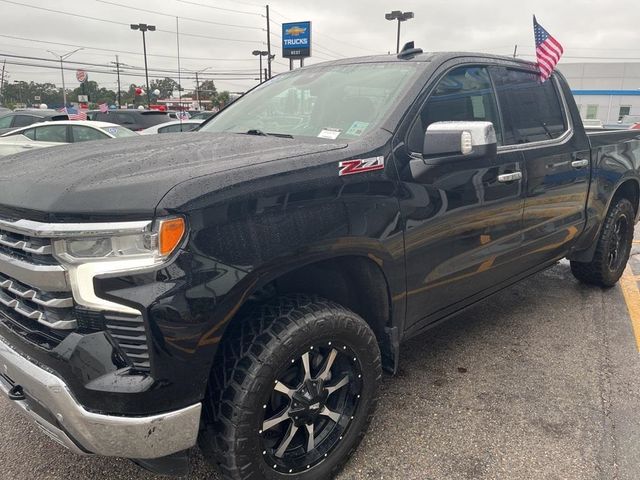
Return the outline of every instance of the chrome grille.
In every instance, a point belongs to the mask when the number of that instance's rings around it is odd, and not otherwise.
[[[135,367],[141,369],[150,369],[150,363],[146,332],[142,317],[110,312],[88,311],[75,307],[66,272],[53,255],[52,241],[47,236],[46,224],[39,224],[43,229],[35,232],[19,229],[18,224],[25,221],[12,222],[0,219],[0,322],[28,340],[46,349],[53,349],[72,331],[86,332],[106,330]],[[51,236],[61,236],[57,229]],[[86,319],[99,319],[94,324]]]

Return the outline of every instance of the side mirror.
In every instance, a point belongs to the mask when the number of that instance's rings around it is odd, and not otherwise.
[[[415,158],[410,161],[410,167],[413,178],[419,180],[423,177],[429,168],[437,165],[452,164],[456,162],[475,159],[488,165],[493,162],[497,154],[497,141],[494,127],[491,122],[477,121],[452,121],[448,122],[435,122],[426,129],[423,146],[422,158]]]
[[[497,142],[494,127],[492,122],[458,121],[450,122],[437,122],[430,125],[426,130],[422,153],[425,159],[444,157],[453,157],[472,158],[489,154],[497,149]]]

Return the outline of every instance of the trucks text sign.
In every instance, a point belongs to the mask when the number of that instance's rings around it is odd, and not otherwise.
[[[282,50],[284,58],[303,58],[311,56],[311,21],[305,21],[303,22],[282,23]]]

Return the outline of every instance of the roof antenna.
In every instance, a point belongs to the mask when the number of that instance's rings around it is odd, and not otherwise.
[[[417,54],[423,53],[423,50],[420,48],[415,48],[414,40],[410,42],[405,43],[400,52],[397,56],[397,58],[402,59],[408,59],[413,58]]]

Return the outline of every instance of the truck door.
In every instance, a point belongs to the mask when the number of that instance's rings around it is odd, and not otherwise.
[[[500,146],[502,136],[501,123],[493,89],[486,66],[458,66],[445,74],[433,89],[409,128],[405,143],[407,152],[400,148],[396,152],[402,182],[401,209],[405,219],[405,243],[407,274],[407,326],[418,323],[424,324],[444,315],[458,304],[497,285],[515,274],[514,269],[517,263],[513,261],[521,242],[520,235],[523,201],[522,183],[518,178],[511,180],[506,175],[521,171],[522,152],[499,152],[496,159],[489,161],[483,158],[457,161],[448,166],[445,162],[429,171],[428,180],[418,181],[413,179],[406,166],[412,156],[421,155],[426,129],[431,123],[443,121],[491,121],[494,125]]]
[[[523,221],[522,265],[531,268],[537,267],[564,257],[577,239],[585,223],[585,208],[589,185],[589,171],[590,153],[585,136],[574,132],[568,105],[559,88],[561,82],[554,76],[541,84],[537,72],[496,66],[490,71],[497,88],[498,101],[504,119],[504,143],[506,149],[523,152],[524,160],[525,203]]]

